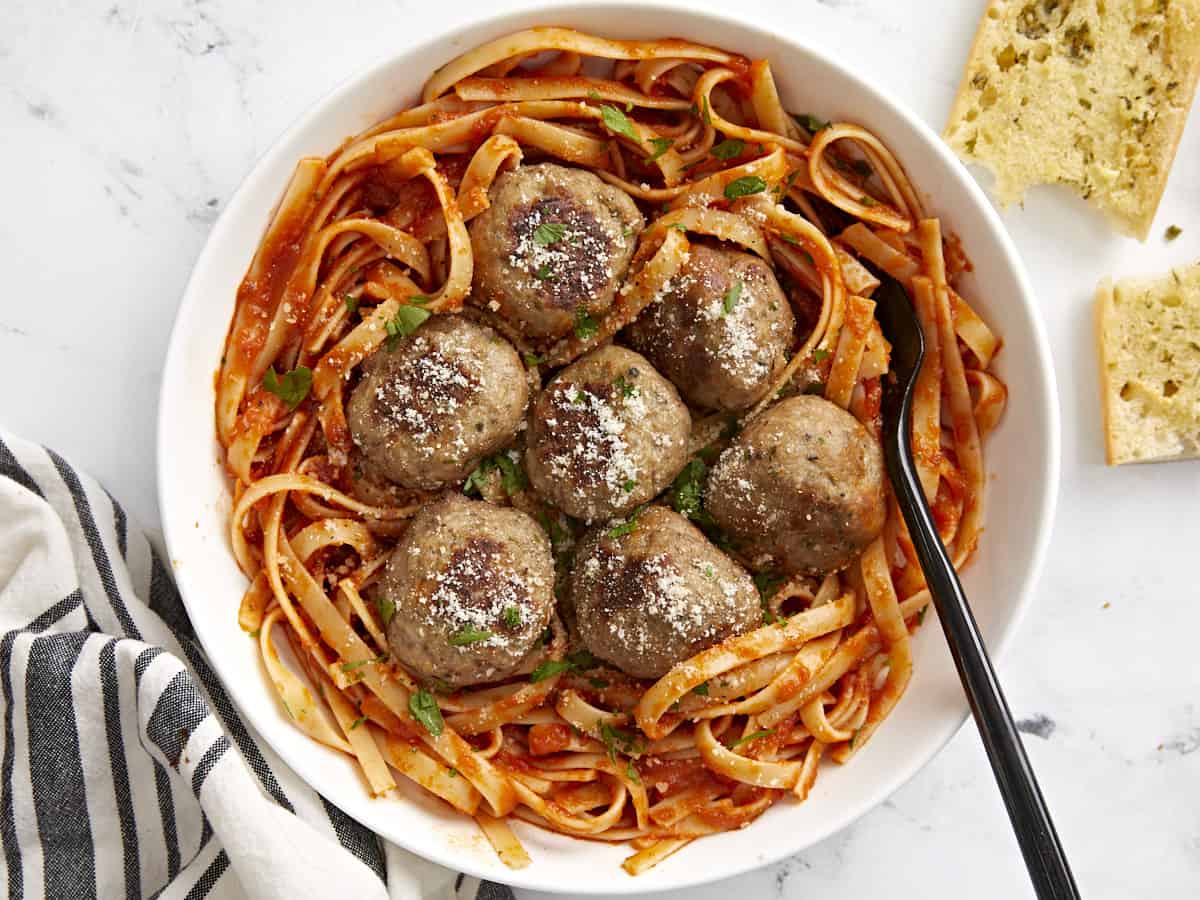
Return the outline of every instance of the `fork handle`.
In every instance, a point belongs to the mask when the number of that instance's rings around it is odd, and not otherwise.
[[[894,489],[973,714],[1039,900],[1076,900],[1080,896],[1061,844],[954,567],[935,528],[912,462],[911,449],[906,446],[904,454],[886,453]]]

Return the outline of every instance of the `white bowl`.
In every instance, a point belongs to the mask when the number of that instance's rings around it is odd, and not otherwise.
[[[1005,647],[1030,599],[1050,533],[1059,472],[1059,420],[1049,352],[1028,280],[999,219],[976,183],[931,130],[884,91],[847,70],[824,50],[726,18],[662,7],[589,4],[509,14],[463,28],[402,52],[352,79],[301,118],[259,161],[214,227],[187,287],[170,342],[161,394],[158,459],[160,507],[169,551],[188,612],[211,661],[240,710],[285,761],[328,799],[387,839],[446,866],[517,886],[576,894],[645,892],[683,887],[738,874],[802,850],[841,829],[889,796],[934,757],[963,722],[968,710],[939,628],[926,626],[916,638],[915,676],[899,707],[862,752],[846,767],[826,766],[806,803],[780,802],[746,829],[699,840],[637,879],[618,868],[629,848],[567,838],[515,823],[534,863],[520,872],[503,867],[472,822],[412,789],[401,799],[372,800],[352,762],[311,740],[289,724],[263,674],[253,643],[238,628],[235,611],[246,584],[232,557],[226,535],[230,496],[215,437],[213,380],[233,310],[236,289],[296,161],[303,155],[325,155],[345,138],[417,99],[424,80],[435,68],[466,49],[508,32],[539,24],[559,24],[618,38],[680,37],[770,59],[786,108],[861,123],[878,134],[901,160],[933,213],[961,237],[975,268],[961,289],[1005,342],[995,367],[1010,389],[1009,409],[985,448],[991,488],[981,549],[965,575],[965,586],[989,646],[996,655]]]

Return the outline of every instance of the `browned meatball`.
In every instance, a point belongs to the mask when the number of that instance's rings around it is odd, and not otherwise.
[[[392,655],[418,678],[440,680],[455,688],[503,679],[515,672],[532,652],[541,649],[541,636],[553,613],[554,565],[548,538],[532,518],[520,511],[450,494],[420,511],[390,557],[372,594],[377,598],[388,598],[396,608],[386,631]]]
[[[784,369],[792,345],[795,323],[791,308],[769,265],[754,254],[694,244],[682,271],[669,282],[669,289],[626,330],[626,338],[633,347],[647,356],[692,405],[702,408],[735,411],[746,409],[762,398],[774,378]]]
[[[362,379],[352,393],[346,414],[354,441],[371,462],[373,471],[408,488],[432,490],[462,479],[485,457],[511,442],[521,422],[529,397],[524,368],[515,349],[493,330],[457,315],[433,316],[394,348],[382,347],[364,362]]]
[[[821,575],[844,569],[882,530],[886,514],[883,458],[879,444],[856,418],[836,405],[818,396],[798,396],[780,402],[751,422],[716,462],[708,478],[705,505],[711,515],[759,565],[776,565],[789,572]]]
[[[526,459],[528,477],[539,495],[568,514],[589,522],[622,514],[653,498],[669,484],[685,463],[691,418],[674,387],[653,369],[645,357],[626,349],[610,345],[594,351],[560,372],[537,398],[531,412]]]
[[[571,591],[581,637],[592,654],[639,678],[660,678],[674,665],[727,638],[761,625],[762,617],[756,587],[748,574],[709,542],[700,531],[679,514],[663,507],[650,507],[625,526],[600,525],[585,536],[576,552]]]
[[[584,313],[597,317],[609,308],[631,259],[644,220],[630,196],[604,182],[590,172],[547,163],[522,167],[499,175],[489,193],[490,207],[471,222],[470,231],[474,256],[474,302],[506,317],[521,333],[536,341],[552,340],[570,332]]]

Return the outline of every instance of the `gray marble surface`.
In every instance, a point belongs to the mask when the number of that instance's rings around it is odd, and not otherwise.
[[[6,176],[0,207],[0,262],[4,271],[0,316],[0,422],[30,438],[52,445],[95,474],[150,529],[157,527],[153,423],[166,339],[185,280],[210,227],[254,160],[299,113],[351,74],[406,43],[483,12],[484,7],[403,2],[320,4],[184,0],[74,3],[5,0],[0,19],[0,169]],[[1113,470],[1103,467],[1090,298],[1099,275],[1153,271],[1196,258],[1200,240],[1200,122],[1190,123],[1152,237],[1144,246],[1115,236],[1065,190],[1040,189],[1004,218],[1033,276],[1053,349],[1064,419],[1063,483],[1054,542],[1034,604],[1000,670],[1087,898],[1179,898],[1200,896],[1200,675],[1195,636],[1200,627],[1200,462]],[[856,825],[784,863],[729,882],[673,896],[710,900],[730,898],[1023,897],[1032,895],[974,727],[968,724],[939,757],[905,787]],[[887,0],[740,0],[733,8],[747,20],[812,38],[890,88],[937,129],[944,121],[983,1],[938,4]],[[1168,245],[1160,236],[1169,223],[1183,227],[1183,236]]]

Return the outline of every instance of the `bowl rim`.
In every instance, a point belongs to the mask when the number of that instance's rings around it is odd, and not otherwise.
[[[377,79],[401,59],[445,47],[457,49],[465,35],[484,29],[498,35],[527,27],[530,16],[551,15],[559,19],[574,12],[637,11],[656,14],[685,12],[690,19],[735,28],[739,34],[781,43],[814,59],[890,110],[928,151],[938,156],[966,194],[973,214],[978,216],[1001,250],[1003,264],[1019,286],[1018,303],[1025,308],[1033,339],[1029,350],[1044,388],[1040,397],[1027,396],[1028,402],[1041,405],[1046,447],[1038,480],[1045,486],[1037,503],[1036,536],[1029,564],[1019,582],[1011,612],[998,624],[990,648],[993,661],[998,662],[1027,613],[1049,549],[1060,486],[1061,462],[1061,420],[1056,379],[1048,339],[1029,276],[1003,223],[985,193],[936,132],[891,91],[838,60],[818,43],[798,34],[779,33],[724,13],[688,8],[675,1],[642,3],[636,0],[541,0],[478,19],[456,17],[447,27],[390,52],[346,78],[299,114],[257,159],[236,188],[205,241],[184,287],[166,350],[157,411],[156,444],[157,497],[168,558],[173,558],[190,514],[176,507],[174,491],[163,475],[171,442],[168,411],[179,378],[187,335],[184,326],[201,300],[198,287],[224,235],[244,214],[247,197],[300,134],[321,120],[330,108]],[[842,815],[802,845],[732,863],[717,871],[685,870],[669,883],[645,885],[633,878],[610,885],[605,878],[571,886],[578,895],[652,893],[696,886],[766,867],[826,839],[845,828],[890,797],[940,754],[970,716],[964,696],[957,723],[924,754],[915,754],[903,765],[896,767],[873,795],[846,806]],[[402,845],[418,856],[457,871],[527,889],[561,892],[562,888],[533,876],[538,866],[509,871],[507,879],[476,865],[469,854],[436,853],[410,843]],[[223,677],[221,654],[209,654],[210,662],[236,706],[253,726],[255,705],[236,680]],[[272,740],[256,725],[255,731],[287,765],[318,794],[322,790],[301,772],[286,744]],[[179,592],[194,628],[199,607],[190,602],[187,584],[193,577],[189,566],[175,573]]]

